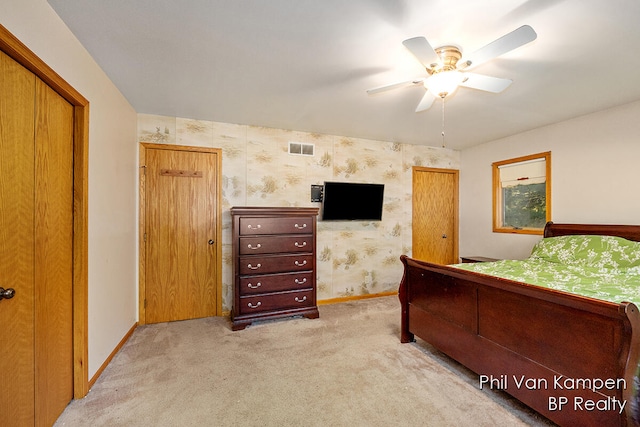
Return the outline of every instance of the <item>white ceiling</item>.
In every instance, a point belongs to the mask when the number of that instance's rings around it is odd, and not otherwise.
[[[411,86],[369,96],[365,89],[427,75],[401,42],[413,36],[425,36],[434,47],[453,43],[468,54],[522,25],[532,25],[538,36],[535,41],[473,69],[476,73],[512,79],[514,84],[498,95],[461,87],[445,104],[445,141],[447,148],[463,148],[640,99],[640,54],[640,0],[629,0],[205,0],[47,0],[133,106],[136,112],[435,146],[442,146],[442,106],[438,99],[430,110],[419,113],[413,112],[424,93],[423,86]]]

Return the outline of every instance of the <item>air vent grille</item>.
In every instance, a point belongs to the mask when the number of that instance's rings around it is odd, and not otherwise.
[[[288,149],[289,154],[295,155],[314,156],[315,147],[314,144],[295,142],[289,142],[289,151]]]

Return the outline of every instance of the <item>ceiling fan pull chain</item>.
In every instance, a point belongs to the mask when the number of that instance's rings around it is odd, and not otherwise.
[[[442,138],[442,148],[445,148],[445,97],[441,97],[442,101],[442,134],[441,132]]]

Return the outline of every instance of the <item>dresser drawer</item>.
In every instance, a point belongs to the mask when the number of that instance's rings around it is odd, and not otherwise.
[[[268,311],[301,308],[315,306],[315,302],[313,294],[313,290],[305,290],[307,291],[290,292],[253,296],[241,297],[239,311],[241,315],[244,315]]]
[[[307,271],[308,272],[276,274],[264,275],[246,277],[239,278],[239,292],[241,296],[295,290],[305,289],[313,287],[313,272]]]
[[[314,217],[243,217],[239,219],[239,235],[245,235],[270,234],[308,234],[313,232]]]
[[[239,251],[241,255],[277,253],[313,252],[313,235],[303,235],[301,236],[264,236],[240,237]]]
[[[238,269],[240,275],[256,275],[272,273],[303,271],[313,269],[314,258],[314,254],[291,254],[293,255],[243,256],[239,257],[239,264]]]

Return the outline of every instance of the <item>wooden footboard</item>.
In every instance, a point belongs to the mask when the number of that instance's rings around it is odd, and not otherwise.
[[[640,317],[637,307],[630,303],[615,304],[445,266],[418,261],[402,255],[401,259],[405,269],[399,292],[402,307],[401,342],[410,342],[417,336],[477,373],[479,388],[502,389],[556,423],[568,426],[610,426],[633,425],[632,409],[634,390],[634,379],[640,355]]]

